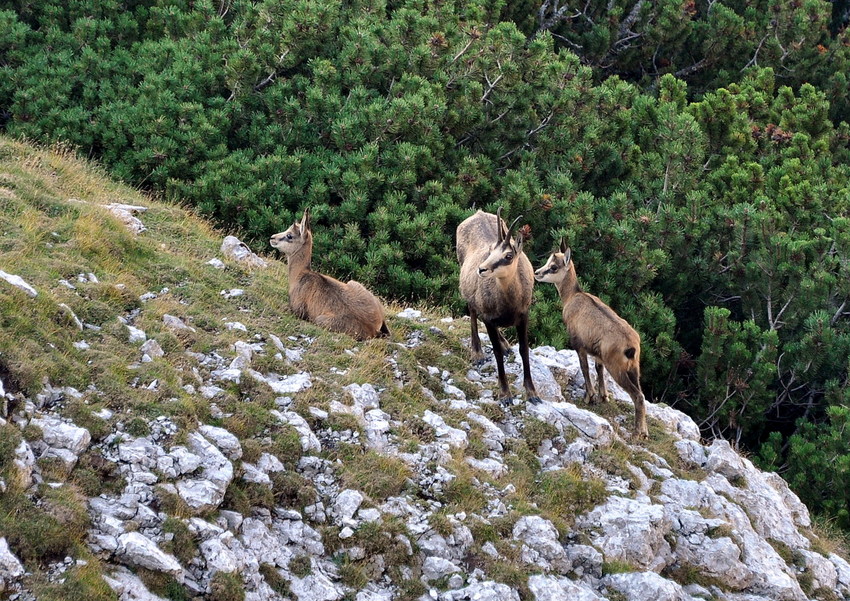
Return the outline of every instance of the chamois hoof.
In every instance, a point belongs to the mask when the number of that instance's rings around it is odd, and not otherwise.
[[[483,367],[488,363],[486,357],[480,357],[482,358],[474,359],[472,361],[472,366],[477,370],[479,370]]]
[[[534,405],[541,404],[542,400],[539,396],[533,395],[534,396],[530,396],[527,398],[527,402]]]
[[[514,405],[514,400],[513,396],[504,396],[499,398],[499,402],[505,407],[510,407]]]

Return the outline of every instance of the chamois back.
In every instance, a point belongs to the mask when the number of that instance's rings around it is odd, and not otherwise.
[[[309,210],[305,210],[302,220],[294,223],[286,231],[273,235],[270,240],[271,246],[283,252],[287,257],[289,276],[289,304],[294,313],[299,317],[331,330],[348,334],[359,340],[389,335],[389,330],[385,321],[383,308],[379,300],[361,284],[353,280],[344,283],[332,277],[311,270],[313,240],[309,220]]]

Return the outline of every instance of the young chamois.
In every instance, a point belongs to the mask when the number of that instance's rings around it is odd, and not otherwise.
[[[511,235],[519,217],[508,228],[500,217],[501,208],[496,215],[479,211],[462,222],[457,229],[457,255],[460,266],[460,292],[468,305],[471,322],[472,361],[480,364],[484,359],[478,332],[478,317],[484,323],[491,341],[496,362],[502,403],[513,399],[505,376],[503,355],[511,347],[497,328],[516,326],[523,366],[524,384],[527,400],[532,403],[540,402],[530,372],[528,341],[528,315],[534,281],[533,268],[522,250],[522,240],[516,242]]]
[[[597,376],[598,400],[605,401],[607,396],[603,367],[607,369],[614,379],[632,398],[635,410],[635,436],[645,439],[648,435],[645,412],[645,403],[640,384],[640,336],[632,327],[597,297],[582,291],[578,283],[570,249],[561,241],[559,252],[553,252],[546,264],[535,272],[536,281],[555,283],[563,304],[562,317],[568,331],[571,345],[578,355],[585,382],[585,402],[590,404],[596,401],[589,374],[587,355],[592,355],[595,360]]]
[[[390,333],[385,321],[383,308],[379,300],[360,283],[352,280],[344,283],[329,276],[312,271],[311,264],[313,242],[309,219],[309,209],[305,209],[301,222],[296,222],[284,232],[271,236],[270,245],[287,255],[288,266],[290,307],[297,316],[330,330],[348,334],[358,340],[386,336]]]

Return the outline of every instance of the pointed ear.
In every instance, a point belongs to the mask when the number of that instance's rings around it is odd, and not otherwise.
[[[568,248],[563,238],[562,237],[559,243],[559,251],[563,254],[567,253]]]
[[[568,246],[564,251],[564,263],[565,265],[569,265],[571,258],[571,250]]]
[[[515,246],[517,254],[521,253],[523,248],[524,242],[525,241],[523,236],[520,235],[515,238],[516,242]]]
[[[306,233],[310,230],[310,221],[309,208],[305,208],[301,221],[298,225],[300,234],[303,240],[306,236]]]

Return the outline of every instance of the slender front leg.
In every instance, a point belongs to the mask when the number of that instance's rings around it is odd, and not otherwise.
[[[482,350],[478,330],[477,312],[470,307],[469,311],[471,323],[471,360],[473,365],[477,367],[484,363],[484,354]]]
[[[504,404],[509,404],[512,400],[512,396],[507,381],[504,366],[503,354],[499,339],[499,332],[497,326],[488,322],[484,322],[493,346],[493,352],[496,360],[498,377],[500,388],[500,401]]]
[[[608,397],[607,392],[607,388],[604,376],[604,365],[599,359],[594,358],[597,376],[597,388],[599,396],[599,402],[606,402]]]
[[[589,405],[593,404],[592,383],[590,379],[588,362],[587,357],[587,352],[580,348],[577,352],[580,364],[581,371],[585,381],[585,403]]]
[[[536,391],[531,375],[528,342],[528,314],[522,314],[516,326],[519,339],[520,354],[523,362],[524,388],[525,387],[527,401],[533,404],[541,403],[541,400]]]

